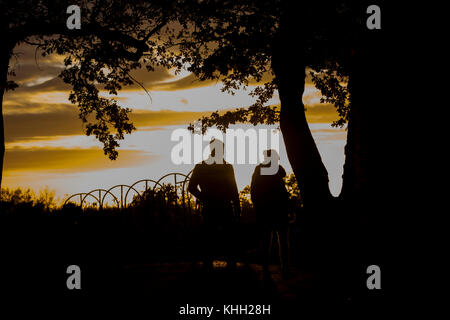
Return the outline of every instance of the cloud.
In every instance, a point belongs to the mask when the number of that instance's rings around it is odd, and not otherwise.
[[[35,47],[28,45],[23,45],[15,49],[18,54],[10,63],[16,72],[16,76],[10,77],[10,80],[16,81],[20,86],[16,89],[15,94],[22,94],[41,93],[55,91],[70,91],[71,87],[63,82],[58,76],[65,66],[62,64],[63,56],[53,55],[42,57],[39,52],[35,52]],[[156,66],[153,71],[149,71],[144,67],[130,71],[130,73],[133,79],[141,84],[135,83],[122,89],[125,92],[129,91],[142,90],[141,85],[149,91],[173,91],[207,87],[219,83],[219,80],[209,80],[201,81],[193,74],[185,71],[178,75],[163,67]],[[267,72],[259,83],[250,79],[250,85],[258,85],[270,80],[273,76]]]
[[[7,97],[10,101],[14,101],[17,95],[51,92],[59,91],[66,92],[70,91],[71,87],[63,82],[58,76],[64,67],[62,62],[65,57],[54,54],[42,58],[40,50],[36,51],[36,47],[24,44],[15,48],[16,56],[10,60],[10,64],[16,72],[17,75],[9,78],[21,84],[14,92],[8,94]],[[131,76],[149,91],[172,91],[183,90],[206,87],[215,85],[221,81],[215,80],[200,81],[195,75],[187,72],[183,72],[181,77],[174,74],[166,68],[156,66],[154,71],[149,72],[145,67],[131,71]],[[258,83],[253,79],[249,79],[249,85],[260,85],[270,80],[274,77],[270,72],[266,72]],[[141,86],[135,83],[122,89],[123,92],[138,90],[142,90]],[[311,85],[311,78],[307,69],[306,76],[306,84]]]
[[[41,171],[45,170],[63,172],[73,172],[106,170],[116,168],[124,168],[138,165],[154,161],[158,156],[150,154],[146,152],[133,150],[121,150],[118,159],[114,161],[109,160],[100,148],[80,149],[52,148],[14,148],[8,150],[5,154],[4,170],[10,173],[16,171],[35,171],[33,170]]]
[[[14,62],[18,61],[22,63],[29,64],[36,64],[40,66],[47,64],[58,64],[63,65],[64,56],[55,53],[44,57],[42,55],[42,50],[36,46],[27,44],[26,43],[22,43],[14,48],[13,52],[14,54],[11,60]]]
[[[63,61],[64,57],[54,54],[44,57],[41,56],[41,51],[34,46],[23,44],[15,47],[13,56],[10,60],[9,67],[10,65],[10,70],[14,71],[14,75],[9,75],[7,80],[12,80],[25,87],[44,81],[43,79],[50,79],[55,77],[63,70],[64,66]]]
[[[54,65],[50,65],[40,66],[33,64],[25,64],[21,62],[14,68],[15,76],[10,76],[8,80],[13,80],[21,86],[31,86],[35,84],[34,81],[41,79],[48,79],[44,81],[41,80],[40,82],[44,82],[57,76],[62,70],[61,66]]]
[[[71,91],[71,85],[64,83],[62,79],[56,76],[35,85],[23,86],[19,86],[15,91],[16,94],[23,92],[27,94],[37,93],[41,93],[59,91],[67,92],[67,97],[69,94],[70,89]],[[37,77],[34,81],[39,79]]]
[[[4,115],[5,131],[5,139],[7,143],[22,140],[29,140],[38,137],[45,137],[50,138],[54,136],[71,135],[84,135],[82,123],[78,116],[78,110],[76,106],[69,104],[61,104],[39,105],[33,104],[22,108],[22,112],[8,113]],[[130,118],[137,128],[141,127],[156,126],[162,127],[172,125],[189,124],[204,115],[210,114],[210,112],[178,112],[166,110],[160,111],[142,111],[140,110],[131,112]]]
[[[64,68],[63,60],[64,56],[53,54],[42,58],[41,52],[34,46],[24,44],[15,48],[13,57],[10,61],[10,67],[15,73],[14,77],[10,75],[8,79],[17,82],[20,86],[16,90],[17,93],[27,92],[27,93],[55,91],[66,91],[70,90],[70,86],[64,83],[58,76]],[[145,67],[131,71],[131,76],[148,89],[152,89],[156,84],[160,84],[170,80],[176,79],[176,76],[172,74],[165,68],[156,66],[154,71],[149,72]],[[123,89],[128,90],[142,89],[137,83],[130,86]]]
[[[5,132],[5,139],[7,143],[19,140],[26,140],[31,139],[34,137],[49,137],[57,135],[67,135],[82,134],[82,125],[81,121],[78,117],[78,112],[75,106],[69,105],[56,104],[56,105],[51,106],[51,112],[49,106],[46,106],[46,112],[34,113],[36,112],[5,114],[4,116]],[[39,106],[29,106],[33,109],[39,108]]]
[[[55,55],[41,57],[39,52],[35,55],[35,46],[23,45],[16,48],[19,57],[10,60],[17,73],[13,78],[21,84],[19,88],[5,95],[4,104],[5,128],[6,142],[10,142],[34,139],[38,137],[48,137],[70,135],[84,135],[83,126],[78,116],[78,108],[67,101],[70,90],[70,86],[66,84],[57,76],[63,67],[62,62],[63,57]],[[253,100],[248,95],[248,91],[239,91],[233,96],[221,92],[217,81],[210,80],[201,82],[192,74],[186,72],[176,75],[170,70],[157,66],[153,72],[149,72],[144,68],[132,71],[132,76],[151,92],[152,103],[139,86],[135,85],[125,88],[123,95],[117,98],[124,106],[136,108],[130,116],[136,127],[161,127],[171,125],[187,124],[216,110],[221,110],[250,105]],[[331,122],[337,119],[337,114],[333,106],[329,105],[317,104],[319,97],[317,89],[313,88],[307,75],[307,85],[305,89],[304,100],[307,105],[307,118],[311,123],[326,122]],[[271,76],[268,72],[263,78],[261,82],[270,80]],[[273,104],[279,103],[276,96]],[[158,111],[147,111],[148,107]],[[255,85],[254,80],[250,85]]]
[[[218,81],[214,80],[210,80],[200,81],[194,74],[190,74],[186,76],[174,81],[156,83],[152,88],[153,90],[164,91],[171,91],[191,89],[195,88],[206,87],[217,83]]]
[[[146,90],[153,90],[161,83],[175,79],[175,75],[171,74],[168,69],[162,67],[156,66],[153,71],[148,71],[145,67],[137,69],[131,71],[130,74],[132,78],[139,82],[141,85],[137,84],[135,83],[129,86],[124,87],[122,90],[127,91],[139,90],[143,90],[141,84]]]
[[[182,112],[167,110],[163,110],[161,111],[134,111],[130,117],[133,122],[137,127],[150,126],[163,126],[189,124],[203,116],[209,115],[211,113],[210,111],[200,112],[196,112],[180,111]]]
[[[82,123],[78,116],[78,108],[70,104],[48,104],[44,105],[33,103],[28,105],[14,106],[14,112],[8,112],[4,115],[5,131],[5,138],[7,143],[16,141],[33,139],[35,137],[48,137],[66,135],[84,135]],[[163,110],[159,111],[134,110],[130,115],[130,118],[137,128],[153,126],[160,127],[172,125],[177,125],[188,124],[204,116],[210,115],[211,111],[196,112]],[[329,123],[338,119],[337,112],[333,105],[327,104],[318,104],[307,106],[306,116],[309,122],[314,123]]]
[[[65,83],[58,76],[64,67],[58,65],[48,64],[39,67],[35,65],[20,62],[16,68],[16,76],[8,78],[18,83],[19,87],[9,95],[42,93],[46,92],[59,91],[68,92],[72,89],[70,85]],[[218,83],[214,80],[201,81],[192,74],[180,77],[170,73],[169,70],[162,67],[155,67],[155,71],[148,71],[144,68],[136,69],[130,72],[131,76],[137,83],[122,88],[121,92],[126,92],[140,90],[144,88],[149,91],[175,91],[196,88],[205,87]]]
[[[336,109],[333,105],[329,104],[316,104],[312,105],[306,105],[306,117],[309,123],[330,123],[338,120],[338,115]]]

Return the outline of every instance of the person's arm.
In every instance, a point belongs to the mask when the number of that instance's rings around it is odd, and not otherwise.
[[[241,209],[240,205],[239,194],[236,181],[233,167],[230,164],[230,181],[232,189],[232,198],[234,209],[234,211],[236,218],[239,218],[241,214]]]
[[[191,177],[189,181],[188,188],[188,192],[189,192],[195,196],[198,199],[202,201],[203,199],[202,194],[198,187],[199,185],[199,165],[196,165],[193,170]]]
[[[254,171],[252,177],[250,188],[250,191],[251,199],[254,206],[257,199],[257,190],[256,192],[257,187],[256,180],[259,173],[259,166],[256,166]]]
[[[279,171],[281,178],[284,178],[286,176],[286,172],[284,168],[280,165],[279,166]]]
[[[284,168],[280,165],[279,167],[280,179],[280,187],[281,195],[280,193],[281,199],[281,201],[284,202],[287,210],[291,210],[291,204],[290,195],[288,191],[287,190],[285,182],[283,178],[286,177],[286,172]]]

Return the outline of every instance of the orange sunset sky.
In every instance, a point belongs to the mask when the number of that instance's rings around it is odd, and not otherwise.
[[[16,48],[16,56],[12,58],[11,63],[17,75],[9,77],[20,85],[16,90],[6,93],[4,101],[6,152],[4,171],[4,188],[29,187],[37,193],[46,187],[54,191],[61,201],[69,194],[88,191],[98,188],[108,188],[117,184],[131,184],[139,179],[149,178],[157,180],[160,176],[173,171],[188,173],[194,165],[175,165],[171,160],[171,150],[178,143],[170,140],[171,133],[177,128],[186,128],[189,123],[213,111],[248,106],[255,101],[248,94],[251,88],[236,92],[235,96],[220,92],[221,84],[214,82],[200,82],[187,72],[176,75],[167,69],[158,69],[154,72],[148,72],[144,69],[133,72],[134,77],[144,84],[152,99],[139,86],[131,86],[123,89],[119,96],[120,104],[134,109],[131,117],[137,129],[122,141],[117,161],[111,161],[104,155],[101,144],[92,137],[84,136],[77,108],[67,100],[70,88],[57,77],[63,67],[62,56],[41,57],[34,47],[24,45]],[[329,173],[331,192],[336,195],[340,192],[346,133],[345,128],[334,128],[329,124],[338,117],[332,105],[320,104],[320,94],[308,79],[303,99],[307,109],[307,116],[312,132]],[[240,189],[249,184],[255,164],[247,165],[234,164],[236,179]],[[280,143],[281,163],[287,171],[291,171],[281,138]],[[275,95],[270,104],[280,103]],[[269,127],[260,125],[256,129]]]

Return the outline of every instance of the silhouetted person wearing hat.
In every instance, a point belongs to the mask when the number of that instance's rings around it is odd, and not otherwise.
[[[273,237],[277,236],[280,256],[280,262],[283,276],[286,277],[288,269],[288,231],[289,219],[288,215],[289,207],[289,196],[283,179],[286,175],[284,168],[279,165],[279,154],[274,150],[266,150],[264,153],[265,160],[255,168],[252,178],[251,187],[251,197],[256,213],[257,222],[262,240],[263,244],[263,268],[265,277],[269,275],[268,267],[270,255],[270,248]]]
[[[229,267],[234,267],[236,262],[236,241],[235,226],[241,213],[238,190],[236,184],[233,166],[225,162],[224,157],[224,145],[222,141],[215,139],[210,144],[211,154],[209,158],[195,166],[187,190],[202,202],[202,213],[204,224],[205,236],[203,240],[206,249],[204,263],[206,267],[211,267],[214,255],[220,250],[224,253],[227,259],[227,263]]]

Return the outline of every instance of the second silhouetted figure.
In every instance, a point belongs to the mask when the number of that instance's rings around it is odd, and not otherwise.
[[[288,232],[289,218],[288,214],[289,208],[289,196],[283,179],[286,175],[284,168],[279,163],[279,154],[274,150],[266,150],[264,153],[265,161],[256,167],[252,177],[251,188],[251,198],[256,212],[256,216],[261,238],[263,243],[263,265],[264,273],[267,277],[269,273],[268,267],[270,255],[270,249],[273,237],[278,236],[278,245],[280,256],[281,267],[283,276],[287,276],[288,266]]]

